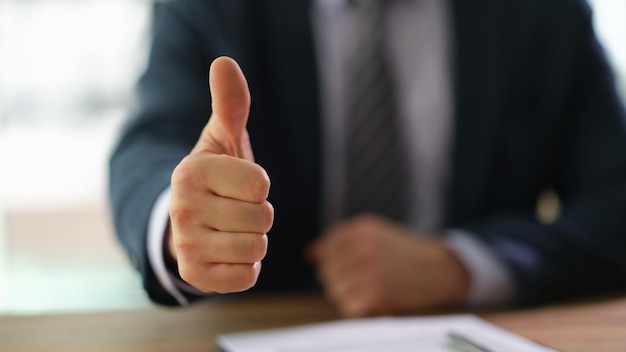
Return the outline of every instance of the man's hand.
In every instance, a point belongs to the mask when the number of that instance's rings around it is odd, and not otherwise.
[[[246,128],[250,105],[250,93],[244,76],[235,60],[223,57],[212,62],[209,74],[213,113],[191,153],[181,161],[174,171],[171,180],[172,198],[170,208],[171,227],[167,247],[178,263],[179,273],[184,280],[202,291],[223,293],[247,290],[256,283],[261,267],[261,261],[266,254],[268,242],[266,234],[273,224],[273,208],[267,200],[270,184],[266,171],[255,163]]]
[[[438,240],[419,237],[408,229],[376,216],[363,215],[333,226],[310,248],[310,257],[318,266],[318,276],[324,287],[327,297],[336,304],[341,314],[350,317],[372,315],[393,314],[423,310],[458,304],[464,299],[469,287],[469,276],[465,269],[455,256]]]

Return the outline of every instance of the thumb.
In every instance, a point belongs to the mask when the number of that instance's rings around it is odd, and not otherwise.
[[[219,57],[213,61],[209,70],[209,83],[212,100],[212,115],[193,151],[201,150],[215,153],[226,154],[253,161],[253,156],[246,127],[250,106],[250,94],[246,79],[238,64],[232,59],[228,57]]]

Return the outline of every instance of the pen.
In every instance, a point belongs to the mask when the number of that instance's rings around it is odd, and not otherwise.
[[[447,333],[450,340],[451,346],[460,352],[495,352],[488,348],[457,332],[451,332]]]

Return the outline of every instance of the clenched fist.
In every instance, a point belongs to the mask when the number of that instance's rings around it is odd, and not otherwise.
[[[370,215],[361,215],[337,224],[326,231],[312,246],[309,253],[311,259],[317,264],[318,276],[330,301],[334,302],[342,315],[350,317],[410,313],[460,304],[466,296],[470,285],[470,275],[457,257],[438,239],[417,235],[410,229],[378,216]]]
[[[172,197],[170,208],[171,227],[168,236],[168,249],[177,261],[180,275],[185,281],[204,292],[228,293],[247,290],[256,283],[261,267],[261,261],[266,254],[268,242],[266,234],[272,226],[274,213],[272,205],[267,201],[270,185],[269,177],[263,168],[255,163],[246,127],[250,106],[250,95],[245,77],[236,62],[230,58],[220,57],[212,63],[209,74],[209,82],[212,99],[212,115],[191,153],[183,159],[173,172],[171,183]]]

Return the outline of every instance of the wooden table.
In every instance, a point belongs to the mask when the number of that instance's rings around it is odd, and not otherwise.
[[[32,316],[0,316],[0,351],[152,351],[217,351],[214,341],[216,334],[324,321],[338,318],[334,309],[320,297],[312,295],[280,296],[230,299],[217,298],[186,308],[167,309],[159,308],[114,312]],[[528,310],[480,314],[485,318],[507,329],[560,350],[573,352],[582,351],[604,352],[609,351],[626,351],[626,298],[613,298],[590,303],[565,305]]]

